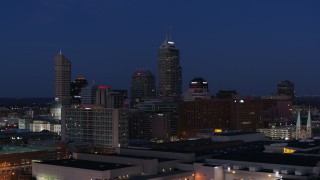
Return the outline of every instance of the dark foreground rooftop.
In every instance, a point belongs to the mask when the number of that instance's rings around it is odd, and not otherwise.
[[[104,171],[109,170],[122,168],[131,167],[131,165],[129,165],[110,163],[100,162],[83,160],[69,159],[67,160],[63,160],[45,161],[40,163],[42,164],[46,164],[51,165],[68,167],[84,169],[95,170],[100,171]]]
[[[212,159],[231,160],[236,161],[253,162],[260,163],[279,164],[288,165],[301,166],[312,167],[316,167],[318,162],[320,162],[320,157],[307,156],[301,155],[284,154],[276,153],[270,153],[250,152],[245,152],[241,153],[230,153],[213,156]]]

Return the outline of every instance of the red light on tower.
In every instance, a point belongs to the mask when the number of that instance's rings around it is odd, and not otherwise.
[[[99,86],[100,89],[105,89],[107,87],[105,86]]]
[[[109,89],[111,89],[111,86],[109,85],[106,87]]]

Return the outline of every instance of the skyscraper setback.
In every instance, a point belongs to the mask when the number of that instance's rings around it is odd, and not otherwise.
[[[59,54],[55,56],[55,69],[54,67],[55,75],[55,98],[58,98],[58,102],[59,102],[64,106],[69,106],[70,104],[70,92],[71,72],[71,62],[60,52]]]
[[[174,97],[174,99],[179,99],[181,95],[182,91],[182,69],[180,65],[179,54],[179,50],[175,45],[173,41],[167,36],[165,40],[162,44],[158,50],[158,94],[159,98],[166,97]]]

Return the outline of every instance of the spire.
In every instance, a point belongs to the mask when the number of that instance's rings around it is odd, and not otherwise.
[[[171,25],[169,28],[169,41],[173,40],[170,38],[172,38],[171,35]]]
[[[300,109],[298,109],[298,113],[296,125],[296,138],[297,140],[300,139],[301,127],[301,120],[300,113]]]
[[[297,120],[296,124],[300,126],[301,124],[300,110],[301,109],[298,109],[298,113]]]
[[[308,116],[307,123],[307,132],[308,138],[312,138],[312,127],[311,120],[312,122],[311,118],[311,114],[310,110],[311,111],[309,106]]]
[[[309,106],[308,116],[307,123],[307,127],[310,126],[311,126],[311,113],[310,108]]]
[[[60,49],[59,55],[62,55],[62,50]]]

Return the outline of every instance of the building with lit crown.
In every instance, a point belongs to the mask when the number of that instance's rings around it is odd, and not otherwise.
[[[196,78],[194,78],[194,79],[190,81],[188,91],[185,93],[184,94],[183,100],[186,101],[193,101],[196,99],[211,99],[211,95],[209,92],[209,86],[207,81],[200,77]]]
[[[158,95],[160,98],[165,97],[174,97],[174,99],[180,99],[182,92],[182,69],[180,65],[180,59],[179,50],[175,45],[175,44],[171,39],[171,38],[166,37],[165,41],[162,43],[158,50]]]

